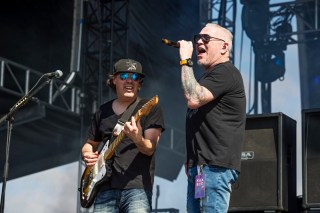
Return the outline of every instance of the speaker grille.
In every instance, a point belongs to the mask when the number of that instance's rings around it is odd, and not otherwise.
[[[314,207],[320,207],[320,186],[319,182],[320,172],[320,109],[318,110],[304,110],[303,113],[303,164],[303,200],[304,200],[303,204],[305,208]]]
[[[233,191],[231,195],[229,212],[248,211],[289,210],[288,198],[291,192],[296,197],[296,175],[295,164],[296,154],[295,150],[296,138],[295,134],[296,122],[292,119],[281,113],[274,113],[266,115],[251,115],[247,117],[246,124],[245,141],[243,149],[243,153],[251,153],[252,158],[242,158],[241,173],[239,176],[238,182],[233,185]],[[290,175],[290,187],[288,187],[288,175]]]

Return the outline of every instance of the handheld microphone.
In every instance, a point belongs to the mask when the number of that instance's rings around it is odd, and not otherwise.
[[[170,46],[174,46],[172,47],[179,48],[180,46],[181,45],[177,42],[168,40],[169,39],[162,39],[162,42],[167,45]]]
[[[56,77],[54,78],[59,78],[63,76],[63,72],[60,70],[56,70],[56,71],[48,73],[45,73],[44,76],[49,78]]]

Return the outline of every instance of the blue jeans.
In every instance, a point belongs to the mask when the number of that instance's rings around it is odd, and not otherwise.
[[[94,209],[94,213],[149,213],[151,210],[151,206],[152,192],[145,191],[144,189],[129,189],[125,190],[117,189],[108,190],[99,192],[95,198]]]
[[[204,198],[199,198],[195,199],[195,178],[198,173],[197,167],[192,167],[188,169],[188,181],[187,204],[187,212],[190,213],[227,213],[229,205],[231,190],[231,186],[238,178],[238,173],[234,170],[221,167],[213,166],[204,166],[202,171],[206,178],[205,183],[205,194]]]

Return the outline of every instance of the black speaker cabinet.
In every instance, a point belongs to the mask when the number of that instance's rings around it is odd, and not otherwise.
[[[303,208],[320,208],[320,109],[311,109],[309,110],[303,110],[302,113],[302,171],[303,169],[302,175],[303,185],[302,183],[303,193]]]
[[[163,145],[159,144],[157,148],[155,159],[156,157],[155,165],[156,163],[155,171],[155,175],[170,181],[174,181],[178,176],[185,161],[185,157],[184,153],[182,153],[176,150],[165,147]],[[169,163],[164,163],[166,162],[171,162]]]
[[[295,212],[296,204],[296,121],[287,116],[282,113],[272,113],[261,115],[248,115],[246,122],[245,141],[242,154],[241,172],[238,181],[232,187],[232,192],[230,201],[229,212],[261,212],[265,211],[290,212]]]

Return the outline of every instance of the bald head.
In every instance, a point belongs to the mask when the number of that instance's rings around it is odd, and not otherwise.
[[[213,23],[207,23],[205,27],[212,29],[212,30],[216,36],[217,37],[224,40],[228,45],[229,51],[231,51],[232,45],[233,36],[231,32],[227,29],[217,24]]]

